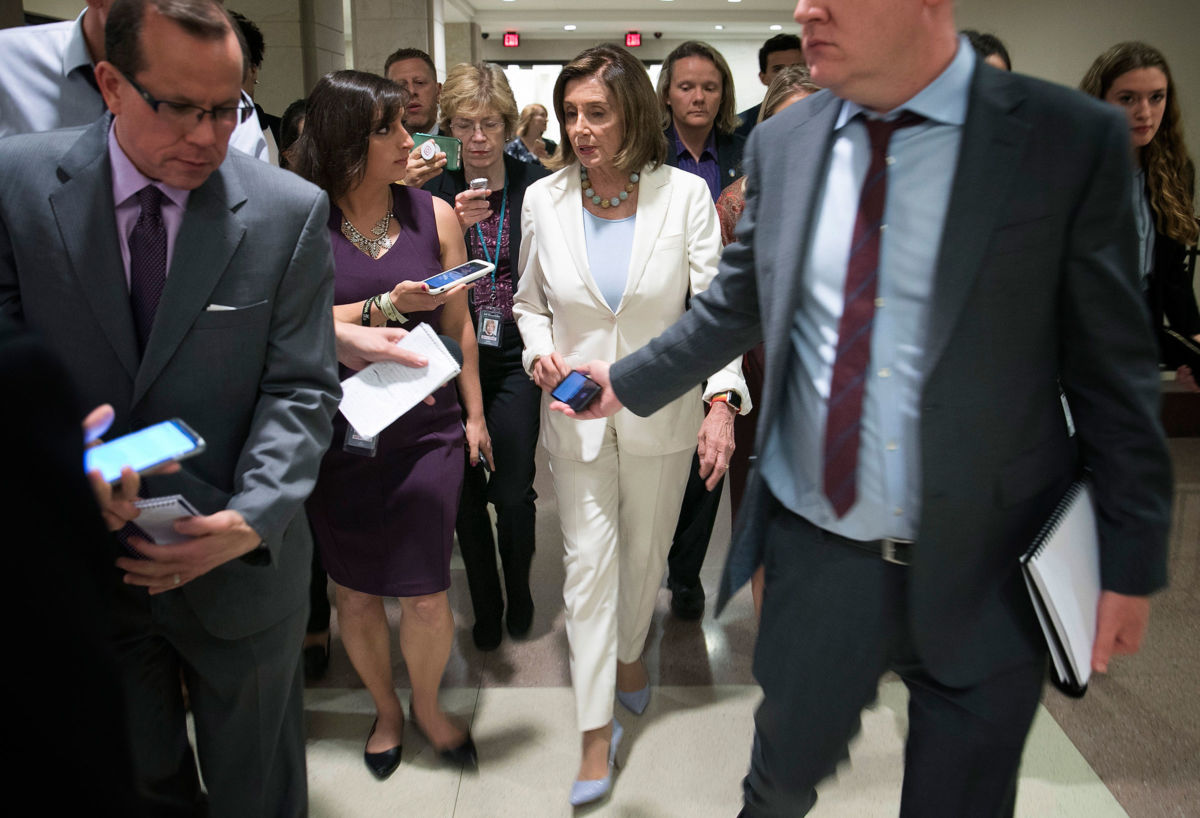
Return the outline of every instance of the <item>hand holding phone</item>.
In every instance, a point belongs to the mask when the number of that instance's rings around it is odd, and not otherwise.
[[[424,280],[423,284],[425,284],[429,293],[438,294],[450,289],[459,284],[468,284],[488,274],[495,269],[495,265],[481,260],[472,260]]]
[[[572,371],[551,391],[551,395],[554,399],[567,405],[575,412],[582,412],[600,393],[602,389],[601,385],[579,371]]]
[[[444,153],[446,157],[445,169],[454,171],[461,168],[462,141],[452,136],[434,135],[419,133],[413,133],[414,148],[425,161],[432,161],[438,152]]]
[[[182,420],[174,419],[149,426],[116,439],[87,449],[84,456],[84,473],[99,471],[103,480],[111,485],[121,479],[123,469],[127,467],[140,474],[168,462],[177,461],[199,454],[205,447],[205,441]]]

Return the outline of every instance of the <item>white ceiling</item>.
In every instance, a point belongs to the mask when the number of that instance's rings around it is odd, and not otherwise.
[[[515,30],[528,39],[568,38],[573,37],[595,40],[615,37],[628,30],[639,30],[647,40],[657,31],[672,39],[697,38],[711,39],[736,38],[765,39],[773,34],[768,26],[775,24],[783,26],[783,32],[798,32],[799,27],[791,17],[796,3],[792,0],[648,0],[472,0],[445,0],[446,22],[477,22],[485,32],[496,35],[506,30]],[[572,33],[562,30],[565,23],[578,26]]]

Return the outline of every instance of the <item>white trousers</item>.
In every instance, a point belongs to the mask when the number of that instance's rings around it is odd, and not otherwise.
[[[617,662],[632,663],[642,655],[689,473],[693,449],[660,456],[635,456],[621,452],[614,428],[609,424],[598,458],[590,463],[549,457],[563,535],[565,576],[564,597],[572,679],[576,697],[578,723],[581,732],[602,727],[612,720]]]

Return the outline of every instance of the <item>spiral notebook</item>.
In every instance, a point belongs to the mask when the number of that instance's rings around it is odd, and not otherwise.
[[[1084,696],[1091,673],[1091,656],[1095,636],[1100,588],[1099,546],[1094,505],[1087,481],[1079,480],[1072,484],[1021,560],[1024,578],[1048,645],[1054,669],[1054,683],[1062,692],[1074,697]]]
[[[131,524],[144,534],[144,538],[156,544],[163,545],[174,544],[190,538],[174,531],[174,523],[182,518],[201,515],[183,495],[177,494],[153,498],[140,499],[134,502],[140,512]]]

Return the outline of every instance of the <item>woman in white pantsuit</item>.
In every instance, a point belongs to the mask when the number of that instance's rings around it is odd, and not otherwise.
[[[528,188],[523,206],[519,288],[513,306],[525,347],[523,366],[547,394],[570,372],[571,364],[597,359],[614,361],[654,338],[684,312],[689,296],[705,289],[716,272],[721,243],[716,213],[706,183],[699,177],[663,165],[668,147],[659,122],[655,92],[641,63],[617,46],[589,48],[563,70],[554,89],[554,106],[566,134],[556,160],[560,171]],[[579,422],[548,410],[549,396],[542,398],[542,440],[548,451],[563,533],[567,629],[583,748],[580,770],[570,795],[573,805],[603,798],[611,788],[611,767],[621,729],[613,719],[613,693],[632,712],[642,713],[649,698],[649,681],[641,657],[697,438],[708,468],[723,473],[733,446],[731,407],[704,416],[696,389],[645,419],[623,410],[610,419]],[[746,395],[738,358],[710,378],[705,397],[731,390]]]

